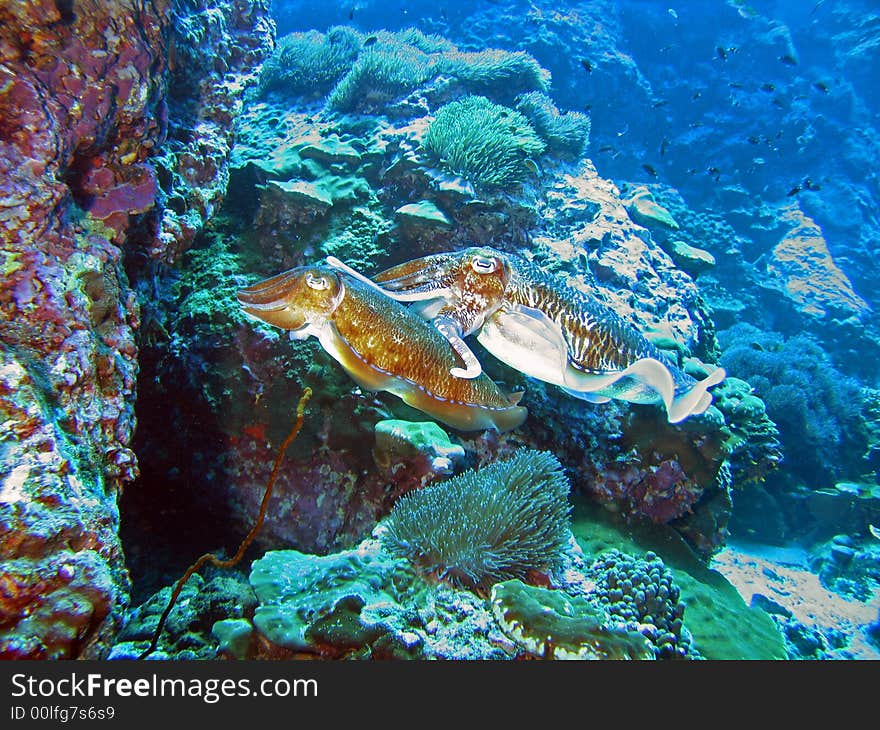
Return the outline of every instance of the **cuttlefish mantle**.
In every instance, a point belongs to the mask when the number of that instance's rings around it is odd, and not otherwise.
[[[421,316],[435,322],[441,333],[452,332],[452,345],[458,352],[467,346],[462,339],[471,334],[494,356],[527,375],[556,385],[577,398],[601,403],[613,398],[636,403],[663,404],[670,422],[675,423],[704,412],[713,401],[708,389],[724,380],[725,370],[717,367],[699,382],[682,371],[648,340],[600,300],[570,286],[522,258],[486,247],[433,255],[413,260],[379,273],[370,283],[379,291],[404,303],[411,303]],[[469,372],[479,372],[479,362]]]
[[[369,390],[391,392],[408,404],[459,430],[466,431],[485,429],[509,430],[521,425],[527,414],[526,409],[516,404],[522,394],[506,395],[484,373],[472,378],[457,378],[449,371],[464,364],[448,341],[437,329],[406,307],[381,293],[374,285],[365,283],[359,278],[325,266],[305,266],[293,269],[237,291],[238,300],[247,314],[290,332],[296,338],[316,337],[321,345],[359,385]]]

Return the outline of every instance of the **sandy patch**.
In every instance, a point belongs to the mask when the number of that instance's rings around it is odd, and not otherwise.
[[[880,652],[866,641],[862,628],[876,621],[880,612],[880,591],[875,592],[870,601],[864,602],[848,599],[823,587],[815,574],[795,565],[781,563],[764,556],[744,551],[739,547],[728,547],[714,557],[711,567],[722,573],[739,591],[746,603],[751,603],[753,595],[760,594],[789,610],[800,623],[817,629],[824,634],[823,628],[837,630],[852,638],[845,651],[857,659],[880,660]]]

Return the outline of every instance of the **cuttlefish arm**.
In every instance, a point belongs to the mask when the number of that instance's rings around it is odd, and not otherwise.
[[[449,372],[455,377],[466,379],[477,378],[482,372],[481,365],[474,354],[463,340],[462,329],[458,319],[447,312],[443,312],[431,318],[436,329],[449,343],[460,358],[465,367],[452,367]],[[415,290],[401,292],[388,290],[333,256],[327,256],[326,261],[327,265],[345,273],[378,292],[398,302],[428,302],[432,300],[445,301],[449,296],[449,290],[442,288],[425,288],[419,287]],[[428,307],[421,307],[423,313]]]

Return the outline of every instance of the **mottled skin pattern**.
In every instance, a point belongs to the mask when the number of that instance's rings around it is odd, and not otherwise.
[[[373,279],[387,290],[399,293],[434,292],[448,301],[437,314],[451,316],[461,323],[464,336],[478,330],[492,314],[501,309],[522,306],[541,311],[560,327],[567,344],[570,365],[584,372],[597,373],[621,370],[642,358],[650,357],[666,362],[665,356],[635,329],[602,303],[548,275],[525,259],[485,247],[417,259],[379,273]],[[482,262],[482,274],[475,262]]]
[[[526,415],[525,409],[516,405],[485,375],[470,379],[456,378],[448,371],[461,364],[448,342],[435,328],[405,307],[344,273],[320,265],[296,268],[239,291],[238,298],[246,313],[293,332],[294,337],[315,336],[357,382],[368,389],[390,391],[411,405],[454,427],[466,430],[493,428],[508,430],[521,424]]]

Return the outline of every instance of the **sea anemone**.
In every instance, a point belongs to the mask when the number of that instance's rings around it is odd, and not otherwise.
[[[405,495],[398,500],[390,514],[382,538],[383,547],[393,555],[406,558],[420,568],[456,585],[472,588],[485,588],[497,582],[515,578],[525,579],[531,571],[549,571],[555,567],[570,536],[568,495],[570,486],[556,457],[549,453],[526,450],[507,460],[466,472],[447,481]]]
[[[522,182],[528,170],[527,161],[541,154],[546,147],[525,117],[512,109],[496,104],[481,96],[470,96],[440,107],[424,138],[423,147],[448,170],[478,185],[499,187]]]

